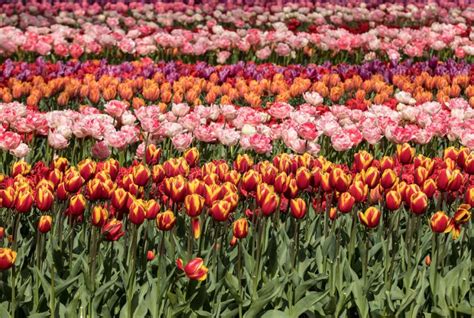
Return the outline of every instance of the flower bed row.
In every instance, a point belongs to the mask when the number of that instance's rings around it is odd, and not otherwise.
[[[103,159],[111,155],[111,150],[132,154],[136,151],[142,153],[146,144],[161,144],[169,151],[183,151],[197,142],[204,147],[209,144],[219,144],[211,151],[224,151],[251,150],[261,154],[270,154],[276,149],[282,151],[288,148],[297,153],[309,152],[315,155],[322,149],[325,155],[335,150],[345,151],[361,146],[366,142],[376,146],[385,139],[390,142],[384,147],[391,147],[391,143],[412,142],[432,147],[437,143],[457,142],[470,148],[474,149],[474,111],[464,99],[454,99],[445,104],[430,101],[413,107],[408,97],[406,104],[400,102],[395,110],[383,105],[373,105],[365,111],[340,105],[328,107],[318,106],[323,99],[315,92],[306,97],[311,102],[294,107],[286,103],[274,103],[266,110],[257,110],[247,107],[240,108],[230,105],[197,106],[193,108],[186,104],[173,104],[171,110],[166,112],[159,106],[145,106],[132,111],[126,103],[114,100],[104,104],[104,113],[93,107],[83,107],[80,112],[70,110],[45,112],[30,111],[25,105],[17,103],[0,104],[0,148],[18,157],[27,157],[31,147],[36,150],[33,155],[44,154],[39,148],[47,152],[69,148],[75,151],[78,147],[82,154],[90,148],[94,156]],[[4,155],[3,160],[9,160]]]
[[[25,315],[67,305],[70,311],[103,315],[112,308],[133,315],[192,314],[195,310],[212,312],[219,303],[222,314],[243,311],[259,314],[263,309],[291,306],[298,315],[308,310],[337,316],[357,312],[362,316],[374,311],[394,313],[435,311],[468,314],[470,307],[467,299],[470,289],[467,283],[470,265],[468,233],[474,197],[474,155],[467,149],[445,148],[442,156],[431,158],[416,154],[414,147],[398,145],[395,155],[376,158],[367,151],[357,152],[348,164],[335,164],[320,156],[279,154],[270,161],[256,161],[248,155],[238,156],[235,161],[217,160],[206,162],[194,147],[178,158],[161,158],[162,151],[153,145],[148,146],[141,162],[125,167],[112,158],[101,163],[88,159],[71,166],[66,158],[56,158],[51,163],[18,161],[11,166],[9,176],[2,176],[0,195],[0,276],[9,286],[0,296],[0,300],[11,299],[13,308],[21,310]],[[404,305],[412,289],[425,297],[411,300],[417,305],[410,309]],[[189,298],[202,298],[200,304],[176,307],[176,302],[186,303]],[[377,298],[388,294],[400,296],[381,306]],[[20,292],[25,284],[35,287],[30,295]],[[364,289],[368,302],[360,302],[358,297]],[[447,293],[441,285],[457,291]],[[341,304],[335,307],[327,305],[334,301]]]
[[[48,111],[59,109],[77,109],[84,104],[98,107],[106,101],[119,98],[129,103],[135,108],[148,104],[188,103],[195,106],[205,103],[235,104],[241,106],[247,105],[256,108],[266,108],[268,103],[273,101],[286,102],[295,105],[300,104],[312,92],[316,92],[323,97],[323,104],[346,104],[349,108],[365,110],[372,104],[384,104],[393,108],[399,99],[409,99],[419,103],[432,101],[445,102],[452,98],[463,97],[474,107],[474,68],[465,62],[459,63],[451,61],[444,63],[433,60],[428,62],[391,64],[375,61],[358,66],[339,65],[331,66],[294,66],[282,67],[271,64],[258,65],[241,63],[229,66],[215,67],[200,63],[195,65],[170,63],[153,64],[148,59],[114,66],[96,62],[52,64],[39,60],[33,64],[8,62],[0,66],[0,82],[0,99],[5,102],[20,101],[26,103],[30,108]],[[400,97],[400,91],[411,93],[409,97]]]

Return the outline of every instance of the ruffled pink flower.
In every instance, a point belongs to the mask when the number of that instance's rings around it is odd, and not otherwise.
[[[271,138],[265,136],[260,134],[255,134],[250,137],[250,144],[253,150],[259,154],[268,153],[272,151],[272,142]]]
[[[298,132],[299,136],[306,140],[312,141],[316,139],[318,136],[318,134],[317,129],[315,124],[310,122],[308,122],[299,126]]]
[[[124,102],[117,100],[111,100],[104,105],[104,111],[108,114],[116,118],[120,118],[127,108],[127,106]]]
[[[282,119],[287,118],[290,114],[291,111],[293,111],[293,107],[290,105],[286,103],[282,102],[278,102],[273,104],[272,105],[268,111],[268,114],[277,119]]]
[[[7,132],[0,133],[0,149],[7,150],[13,150],[17,148],[20,144],[22,140],[20,135],[14,132],[9,131],[5,131]]]
[[[111,152],[109,148],[105,142],[103,141],[98,141],[92,146],[91,151],[92,155],[99,160],[104,160],[108,158],[111,154]]]
[[[23,158],[27,156],[30,150],[30,149],[27,144],[23,143],[21,143],[14,149],[10,150],[10,153],[16,157],[19,158]]]
[[[349,135],[342,131],[336,133],[331,136],[331,142],[333,146],[336,151],[344,151],[348,150],[352,148],[353,144]]]
[[[68,140],[62,135],[58,133],[54,132],[50,132],[48,135],[48,143],[52,148],[57,149],[63,149],[67,148],[68,144]]]
[[[193,140],[192,134],[188,133],[182,133],[184,134],[179,134],[173,137],[172,138],[172,143],[175,148],[179,151],[183,151],[187,150],[190,146]]]
[[[182,117],[189,113],[190,109],[190,108],[187,104],[181,103],[177,104],[173,104],[172,106],[172,110],[171,110],[174,115],[178,117]]]

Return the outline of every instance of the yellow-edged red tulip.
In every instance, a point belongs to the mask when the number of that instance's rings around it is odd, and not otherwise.
[[[371,189],[375,188],[379,183],[380,178],[380,174],[379,170],[375,167],[370,167],[366,170],[363,170],[361,173],[363,181],[368,186],[370,190]]]
[[[248,192],[256,191],[255,190],[258,184],[260,184],[262,180],[260,174],[256,171],[252,169],[244,173],[241,179],[241,185],[242,189]]]
[[[56,197],[61,201],[65,201],[67,200],[69,196],[69,192],[66,190],[65,185],[62,181],[58,186],[56,192]]]
[[[54,185],[56,187],[62,182],[63,178],[63,172],[60,171],[62,170],[57,169],[53,169],[55,170],[50,171],[48,175],[48,180],[50,180]]]
[[[428,198],[432,198],[435,193],[437,189],[436,183],[432,178],[425,180],[421,189],[428,197]]]
[[[402,164],[408,164],[412,162],[415,155],[415,149],[408,144],[404,143],[405,144],[397,145],[397,150],[396,150],[398,161]]]
[[[81,175],[77,170],[70,168],[65,174],[64,178],[64,182],[65,188],[67,192],[74,193],[78,191],[82,186],[85,181],[83,177]]]
[[[307,211],[307,207],[306,202],[302,199],[300,198],[290,199],[290,209],[292,216],[296,218],[297,219],[301,219],[306,215]]]
[[[131,222],[136,225],[140,225],[144,222],[146,214],[145,209],[144,202],[140,199],[135,199],[131,204],[129,208],[129,213],[128,217]]]
[[[86,200],[83,194],[77,194],[73,196],[72,196],[69,201],[69,205],[68,209],[70,214],[74,216],[78,216],[83,214],[85,210],[86,206]]]
[[[354,155],[354,165],[358,173],[369,168],[373,161],[373,157],[371,154],[364,150],[362,150]]]
[[[222,197],[222,200],[229,202],[231,205],[231,212],[233,212],[237,207],[239,200],[239,194],[238,196],[237,192],[229,192]]]
[[[184,204],[187,215],[191,217],[195,217],[199,216],[202,212],[205,203],[205,199],[203,197],[198,194],[190,194],[185,197]]]
[[[301,190],[303,190],[307,189],[310,185],[311,179],[312,179],[312,175],[310,171],[305,167],[301,167],[297,169],[295,177],[297,187]]]
[[[474,206],[474,186],[470,186],[472,187],[468,188],[465,194],[464,198],[464,202],[472,207]]]
[[[152,178],[155,183],[160,183],[166,176],[165,171],[162,165],[154,165],[151,172],[152,174]]]
[[[112,193],[110,198],[112,206],[116,209],[119,210],[123,210],[126,206],[126,205],[129,195],[123,188],[116,188]]]
[[[191,226],[193,234],[194,239],[198,240],[201,234],[201,230],[200,221],[198,217],[195,217],[191,219]]]
[[[451,146],[444,149],[443,155],[443,159],[449,158],[454,161],[457,161],[459,152],[460,151],[456,148]]]
[[[427,169],[421,165],[414,170],[414,179],[415,183],[419,186],[422,186],[425,181],[428,177],[429,174]]]
[[[335,167],[331,172],[329,176],[329,180],[331,187],[339,192],[346,192],[351,184],[352,179],[350,175],[345,173],[341,168],[340,168]]]
[[[381,212],[375,207],[369,207],[369,208],[364,211],[366,212],[363,212],[359,211],[358,214],[360,222],[364,225],[369,228],[374,228],[378,226],[380,219],[381,216]]]
[[[144,202],[145,212],[145,216],[147,220],[151,220],[155,219],[160,210],[160,205],[156,200],[152,199],[149,200]]]
[[[18,175],[24,175],[28,174],[31,170],[31,165],[29,165],[26,161],[22,160],[20,160],[15,162],[14,162],[11,169],[11,176],[14,177]]]
[[[260,205],[262,213],[265,216],[269,216],[274,213],[279,206],[280,204],[280,198],[278,194],[273,192],[270,192],[265,195]]]
[[[259,170],[262,177],[262,182],[269,184],[274,184],[276,177],[278,173],[278,170],[273,164],[269,163]]]
[[[402,200],[402,198],[398,190],[389,190],[385,195],[385,202],[387,209],[392,211],[396,210],[400,207]]]
[[[77,164],[78,170],[80,174],[84,180],[88,180],[93,177],[96,171],[97,166],[96,162],[90,159],[85,159],[83,160]]]
[[[196,258],[189,261],[187,265],[183,267],[183,263],[181,259],[179,258],[176,262],[178,268],[184,272],[188,278],[192,280],[203,281],[207,278],[208,270],[208,269],[205,265],[204,267],[204,262],[202,258]]]
[[[286,172],[280,172],[282,173],[277,174],[274,181],[274,190],[278,193],[284,193],[287,191],[289,184],[290,180],[287,175]]]
[[[362,181],[358,180],[357,180],[353,182],[349,188],[349,193],[353,196],[357,203],[358,202],[362,202],[366,200],[368,195],[369,190],[367,185]]]
[[[380,170],[383,171],[387,170],[388,169],[393,169],[395,166],[395,159],[394,161],[393,157],[385,156],[383,157],[382,157],[379,163],[380,163]]]
[[[348,192],[344,192],[339,196],[338,203],[337,207],[341,213],[348,213],[353,210],[352,209],[355,203],[356,202],[354,197]]]
[[[35,192],[35,203],[37,208],[41,211],[46,211],[50,209],[54,201],[54,196],[52,192],[48,189],[44,187],[39,187]]]
[[[231,211],[231,203],[228,202],[223,200],[219,200],[215,202],[214,202],[210,209],[211,216],[217,221],[222,222],[227,221],[228,218]]]
[[[450,182],[448,187],[450,191],[458,191],[464,182],[464,178],[460,171],[461,170],[456,169],[452,171],[452,174]]]
[[[241,239],[245,238],[248,234],[248,229],[249,227],[248,222],[246,218],[241,218],[234,221],[233,226],[233,236],[239,239]]]
[[[470,220],[471,216],[471,211],[470,213],[471,206],[467,204],[461,204],[456,211],[453,217],[454,222],[457,224],[463,224],[467,223]]]
[[[17,194],[14,188],[10,186],[9,186],[4,189],[0,189],[0,206],[6,208],[13,208],[15,204]]]
[[[17,253],[9,248],[0,248],[0,270],[6,270],[10,268],[14,265],[16,259]]]
[[[161,154],[161,148],[159,148],[154,144],[149,144],[146,149],[145,152],[145,160],[146,164],[151,165],[156,165],[159,161]]]
[[[16,209],[18,213],[26,213],[30,211],[34,202],[34,198],[30,191],[28,190],[22,190],[24,191],[19,191],[16,196],[15,205],[15,209]]]
[[[433,232],[440,233],[444,233],[448,227],[448,226],[450,222],[450,218],[442,211],[439,211],[432,215],[432,216],[430,220],[430,225]]]
[[[52,226],[52,217],[48,215],[44,215],[40,217],[38,224],[38,230],[39,232],[44,234],[49,232],[51,230]]]
[[[216,184],[211,184],[213,185],[205,185],[205,194],[204,196],[206,205],[208,206],[212,206],[213,203],[221,198],[221,186],[220,186]]]
[[[411,195],[409,202],[409,206],[411,211],[415,214],[419,215],[424,213],[426,210],[428,206],[428,198],[424,192],[420,191]]]
[[[194,167],[197,163],[199,160],[200,154],[196,146],[185,151],[183,155],[184,158],[190,167]]]
[[[190,194],[197,194],[203,196],[205,196],[205,183],[201,180],[197,179],[193,179],[186,183],[187,189],[187,193]]]
[[[230,182],[236,185],[238,184],[241,178],[241,174],[238,171],[234,170],[230,170],[225,176],[223,181]]]
[[[63,172],[67,169],[69,165],[69,161],[65,158],[63,157],[59,157],[53,160],[53,166],[54,168],[59,170]]]
[[[437,188],[441,191],[447,191],[450,183],[452,179],[452,171],[449,169],[445,168],[445,169],[440,170],[436,181],[437,185]]]
[[[174,226],[176,222],[176,218],[173,212],[169,210],[157,214],[156,219],[156,225],[159,230],[164,231],[170,231]]]
[[[388,168],[383,171],[380,180],[380,185],[385,189],[389,189],[396,185],[398,181],[398,178],[396,174],[392,169]]]
[[[466,151],[460,152],[460,156],[458,157],[458,165],[461,160],[459,160],[461,158],[461,154],[465,154],[464,156],[465,158],[463,161],[463,167],[466,173],[473,175],[474,173],[474,153],[467,154],[468,153],[467,150]]]
[[[239,155],[241,154],[239,154],[234,162],[234,169],[241,173],[243,173],[250,169],[253,165],[253,159],[247,154]]]
[[[138,185],[139,186],[145,186],[148,182],[150,178],[151,174],[150,170],[146,166],[142,164],[137,164],[139,165],[134,166],[132,171],[133,179],[134,183]]]
[[[108,213],[107,209],[101,206],[94,206],[91,212],[91,223],[93,226],[100,227],[104,226],[108,218]]]

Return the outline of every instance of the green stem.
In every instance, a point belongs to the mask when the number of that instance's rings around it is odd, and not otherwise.
[[[138,230],[138,226],[134,224],[130,224],[132,225],[132,241],[130,249],[129,268],[129,273],[127,305],[128,309],[128,317],[133,317],[133,298],[134,292],[135,274],[136,252],[137,246]]]

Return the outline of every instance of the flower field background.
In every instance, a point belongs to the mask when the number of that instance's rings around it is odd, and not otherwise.
[[[178,3],[50,3],[34,1],[26,6],[18,2],[0,4],[0,317],[471,317],[474,304],[472,296],[472,211],[474,196],[474,7],[461,1],[424,4],[367,4],[349,0],[346,6],[329,4],[265,2],[250,5],[206,2],[198,5]]]

